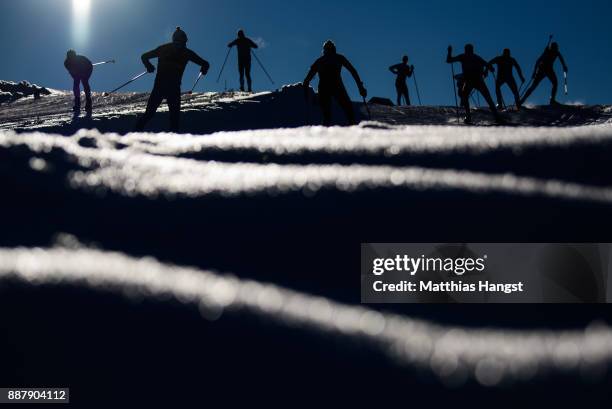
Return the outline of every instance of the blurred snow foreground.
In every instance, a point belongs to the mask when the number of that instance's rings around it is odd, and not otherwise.
[[[612,360],[612,329],[605,325],[592,325],[581,331],[530,331],[485,329],[481,330],[439,325],[395,314],[378,312],[361,306],[354,306],[269,284],[206,271],[161,263],[151,258],[136,259],[116,252],[107,252],[79,247],[72,238],[68,238],[69,247],[0,249],[0,279],[18,279],[33,285],[56,284],[76,285],[106,291],[118,292],[136,298],[147,297],[165,299],[170,296],[183,303],[197,304],[203,316],[210,320],[220,319],[224,313],[230,314],[238,312],[262,316],[283,325],[294,326],[299,325],[318,332],[354,340],[370,342],[399,364],[406,365],[433,372],[447,385],[460,385],[471,377],[484,386],[491,387],[518,381],[528,381],[552,372],[571,373],[578,372],[584,377],[597,379],[605,375],[606,367]]]
[[[469,128],[414,126],[395,126],[374,121],[350,128],[304,127],[300,128],[216,133],[206,136],[162,134],[105,134],[85,129],[70,137],[51,134],[0,132],[0,170],[6,195],[1,206],[8,206],[16,221],[14,233],[28,231],[24,224],[35,213],[32,231],[42,242],[47,236],[36,220],[36,216],[58,229],[84,232],[102,243],[130,233],[139,243],[155,243],[157,248],[186,246],[199,234],[213,237],[206,242],[211,247],[231,228],[248,241],[252,231],[235,220],[246,213],[245,220],[270,233],[304,217],[301,233],[326,219],[327,235],[339,234],[359,216],[334,223],[325,213],[307,213],[337,207],[339,198],[346,204],[363,202],[371,217],[393,215],[396,230],[410,212],[427,220],[432,203],[446,202],[463,217],[443,219],[444,215],[434,215],[427,229],[440,217],[446,229],[450,219],[459,224],[496,206],[504,206],[499,213],[518,231],[543,231],[539,222],[571,232],[595,223],[608,223],[612,200],[612,175],[604,170],[612,147],[612,127],[608,124],[569,128]],[[28,248],[17,245],[0,248],[0,277],[35,285],[58,283],[121,293],[129,296],[163,298],[169,295],[183,303],[197,304],[205,318],[215,320],[238,311],[267,318],[283,325],[303,325],[308,329],[352,341],[369,341],[396,363],[429,371],[451,386],[472,378],[484,386],[498,386],[510,381],[528,381],[555,370],[595,379],[603,377],[612,358],[612,330],[604,324],[593,324],[580,331],[471,329],[443,325],[336,301],[333,296],[313,296],[307,291],[264,282],[256,276],[248,279],[202,269],[181,267],[144,258],[86,248],[78,244],[45,248]],[[302,210],[299,215],[282,213],[289,203]],[[184,228],[186,239],[175,231],[171,238],[159,233]],[[526,211],[512,220],[516,202]],[[107,202],[117,227],[109,226]],[[208,217],[206,222],[203,233],[196,224]],[[470,229],[477,230],[480,222],[471,221]],[[483,230],[491,223],[483,217]],[[4,236],[11,237],[10,222]],[[424,197],[425,207],[416,207]]]

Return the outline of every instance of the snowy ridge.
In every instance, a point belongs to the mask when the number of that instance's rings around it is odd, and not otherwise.
[[[594,325],[582,331],[518,331],[493,329],[479,330],[437,325],[399,315],[378,312],[364,307],[347,305],[278,286],[197,269],[163,264],[151,258],[135,259],[122,254],[82,248],[65,248],[35,249],[19,248],[15,249],[0,249],[0,279],[17,278],[33,285],[65,284],[121,293],[129,297],[150,297],[163,299],[170,295],[181,302],[198,304],[204,317],[213,320],[221,318],[224,312],[232,313],[238,310],[263,316],[279,324],[291,326],[302,325],[313,330],[345,337],[349,340],[363,338],[372,342],[399,365],[415,366],[439,376],[447,385],[461,385],[471,377],[483,386],[492,387],[518,381],[525,382],[547,374],[550,370],[581,373],[587,379],[598,379],[605,374],[607,364],[612,362],[612,329],[605,325]]]
[[[314,92],[310,89],[308,101],[301,84],[286,85],[278,90],[251,94],[240,92],[206,93],[184,94],[182,98],[183,115],[181,128],[184,133],[200,134],[210,134],[215,132],[260,129],[291,128],[320,124],[321,116]],[[148,95],[144,93],[120,93],[107,96],[101,93],[93,93],[94,114],[92,118],[72,118],[72,94],[68,92],[54,93],[39,100],[28,99],[0,106],[0,129],[26,131],[36,130],[67,135],[71,135],[81,128],[97,129],[104,133],[128,133],[133,129],[137,115],[144,112]],[[535,107],[519,112],[503,113],[510,126],[553,126],[557,127],[593,125],[611,123],[612,114],[607,106],[567,106],[557,107]],[[393,107],[370,104],[371,120],[384,124],[397,125],[458,125],[455,107]],[[162,132],[168,129],[168,119],[167,108],[163,105],[147,130],[153,132]],[[475,124],[487,126],[492,124],[492,118],[487,109],[477,108],[474,112]],[[370,119],[363,103],[355,102],[354,107],[359,121]],[[334,114],[335,125],[346,125],[343,115],[336,106]]]
[[[356,165],[289,165],[209,162],[148,154],[146,150],[158,153],[155,142],[164,147],[164,135],[131,135],[124,139],[113,136],[107,137],[95,132],[81,131],[77,136],[69,138],[38,133],[26,134],[0,133],[0,146],[7,147],[25,145],[36,155],[58,148],[78,163],[82,170],[69,173],[69,183],[74,187],[95,190],[105,188],[127,196],[138,195],[156,197],[160,195],[194,197],[211,194],[230,195],[284,193],[305,190],[315,192],[320,189],[336,189],[348,192],[365,189],[388,188],[403,188],[415,190],[459,189],[474,192],[497,192],[521,195],[537,195],[564,199],[594,201],[612,203],[612,189],[586,186],[553,180],[543,180],[504,174],[490,174],[451,170],[438,170],[414,167],[370,166]],[[263,137],[263,150],[273,148],[272,140],[290,141],[297,140],[307,141],[311,133],[331,136],[325,144],[323,137],[317,137],[316,142],[319,149],[336,150],[342,137],[351,135],[353,131],[357,136],[345,143],[345,149],[362,150],[374,146],[377,151],[393,151],[409,146],[405,140],[396,145],[391,141],[398,132],[363,128],[339,128],[327,130],[304,128],[305,129],[272,131],[269,138]],[[463,141],[451,142],[451,150],[461,145],[472,147],[480,145],[495,147],[496,141],[469,130]],[[212,142],[206,137],[182,139],[165,135],[184,152],[186,148],[196,152]],[[555,144],[555,138],[550,138],[546,130],[525,131],[518,139],[524,143]],[[588,130],[568,130],[556,141],[560,144],[584,138]],[[258,136],[246,133],[236,135],[238,147],[241,139],[254,142]],[[610,138],[610,131],[593,129],[596,138]],[[442,140],[434,135],[434,142],[427,147],[440,146]],[[419,137],[424,138],[435,130],[427,127]],[[284,150],[282,143],[275,148]],[[216,139],[228,137],[222,134]],[[149,142],[145,147],[141,141]]]

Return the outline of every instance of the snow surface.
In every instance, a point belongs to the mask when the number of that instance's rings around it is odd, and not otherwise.
[[[583,311],[579,329],[507,330],[496,319],[511,316],[518,328],[536,312],[487,305],[481,324],[495,329],[470,328],[454,323],[450,313],[445,324],[417,318],[418,311],[390,305],[386,311],[358,306],[359,289],[353,269],[361,240],[442,242],[466,241],[569,242],[606,241],[612,228],[612,175],[608,170],[612,149],[611,107],[534,108],[520,113],[507,113],[510,124],[526,123],[531,126],[492,127],[486,109],[475,112],[479,127],[457,126],[453,107],[371,107],[371,122],[362,104],[354,104],[363,122],[357,127],[319,127],[318,107],[305,101],[302,87],[291,86],[275,92],[184,95],[183,135],[165,133],[168,115],[163,108],[149,128],[153,133],[130,133],[137,115],[143,111],[147,94],[94,95],[94,118],[71,118],[71,93],[55,91],[40,100],[23,99],[0,107],[0,182],[3,187],[0,247],[0,278],[5,282],[16,280],[49,292],[49,283],[123,293],[167,306],[167,295],[187,304],[198,304],[204,317],[215,320],[246,312],[247,318],[235,325],[256,325],[263,333],[270,329],[252,316],[281,324],[280,339],[289,339],[297,324],[306,330],[341,338],[342,347],[357,348],[356,356],[374,365],[382,365],[381,353],[396,367],[423,370],[454,386],[472,379],[485,387],[502,386],[511,381],[541,380],[556,371],[586,380],[602,379],[612,358],[612,331],[606,323],[591,325],[598,317]],[[75,245],[68,248],[50,246],[63,231],[106,251]],[[110,302],[85,293],[103,309]],[[315,344],[303,360],[317,354]],[[550,323],[542,319],[536,326],[547,327]],[[362,349],[364,340],[375,348]]]
[[[285,128],[321,124],[321,117],[314,92],[310,89],[308,102],[301,84],[293,84],[275,91],[252,94],[237,92],[184,94],[182,98],[182,133],[207,134],[222,131]],[[81,128],[97,129],[102,132],[127,133],[133,129],[137,115],[144,111],[148,95],[144,93],[123,93],[106,96],[101,93],[93,93],[94,114],[92,118],[72,118],[73,97],[71,92],[54,92],[40,100],[26,99],[0,106],[0,129],[21,131],[34,130],[71,135]],[[578,126],[607,123],[612,120],[612,115],[605,106],[564,106],[555,108],[547,107],[537,107],[519,112],[508,112],[504,115],[510,126]],[[455,107],[391,107],[380,105],[369,105],[371,120],[390,125],[457,125]],[[167,107],[163,104],[147,130],[153,132],[162,132],[168,129]],[[474,120],[479,125],[492,125],[492,118],[488,110],[479,108],[474,111]],[[363,103],[353,103],[359,121],[370,119]],[[338,107],[334,105],[334,120],[336,125],[345,125],[345,120]]]
[[[137,259],[118,253],[105,252],[78,247],[73,244],[73,248],[29,249],[0,250],[0,279],[16,278],[34,285],[65,283],[121,293],[134,298],[149,297],[161,299],[170,296],[186,304],[198,304],[203,317],[216,321],[225,313],[245,312],[252,315],[259,315],[287,326],[301,325],[319,332],[344,337],[355,342],[365,339],[402,364],[415,366],[433,372],[449,385],[460,385],[470,377],[486,387],[501,385],[510,381],[528,382],[548,374],[550,370],[565,372],[581,371],[585,375],[598,377],[602,375],[602,366],[612,361],[612,328],[604,325],[593,325],[585,330],[555,331],[480,330],[443,326],[395,314],[383,313],[364,307],[341,304],[323,297],[316,297],[274,285],[196,269],[163,264],[151,258]]]

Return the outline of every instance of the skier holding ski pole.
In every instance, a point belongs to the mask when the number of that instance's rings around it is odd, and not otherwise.
[[[303,87],[307,93],[311,82],[318,73],[319,77],[318,94],[323,117],[323,122],[324,126],[330,126],[332,118],[332,98],[336,99],[344,112],[350,126],[356,124],[352,103],[347,92],[342,80],[341,73],[343,67],[347,69],[353,77],[359,89],[359,92],[364,101],[367,96],[367,91],[356,70],[350,62],[342,55],[337,53],[336,47],[332,40],[327,40],[323,46],[323,56],[316,60],[311,67],[306,77],[303,82]]]
[[[494,103],[484,80],[489,71],[494,72],[494,68],[487,62],[475,53],[473,45],[467,44],[465,47],[465,53],[454,57],[452,55],[452,46],[448,46],[447,63],[451,64],[455,62],[461,62],[463,72],[462,82],[459,89],[459,95],[463,106],[466,112],[465,123],[470,125],[471,121],[471,116],[469,98],[473,90],[476,90],[483,95],[491,110],[497,123],[504,123]]]
[[[238,51],[238,66],[240,82],[240,90],[244,92],[245,91],[244,82],[244,77],[246,76],[248,92],[252,92],[251,65],[251,49],[257,49],[258,45],[245,35],[244,31],[242,29],[238,31],[236,39],[228,44],[229,49],[236,46]]]
[[[89,84],[89,80],[93,72],[93,65],[87,57],[78,54],[73,50],[68,50],[64,65],[67,70],[73,79],[73,84],[74,102],[73,111],[75,116],[80,115],[81,105],[81,95],[80,85],[83,84],[86,100],[85,108],[87,115],[91,116],[92,110],[92,106],[91,89]]]
[[[142,131],[147,123],[154,115],[161,102],[165,99],[168,105],[170,114],[170,128],[172,132],[179,132],[179,126],[181,103],[181,84],[184,71],[189,60],[201,66],[201,74],[206,75],[211,65],[186,46],[188,39],[187,34],[178,26],[172,37],[172,42],[159,47],[142,55],[142,61],[149,73],[155,72],[155,68],[149,59],[158,58],[158,69],[154,87],[149,98],[145,112],[138,121],[135,127],[135,131]]]
[[[510,49],[506,48],[501,56],[497,56],[488,63],[492,65],[497,65],[497,76],[493,73],[495,80],[495,86],[498,106],[498,110],[506,107],[502,95],[501,87],[505,84],[509,87],[514,96],[517,110],[521,110],[521,100],[517,84],[513,74],[513,70],[515,68],[522,82],[525,83],[525,79],[521,68],[517,61],[512,57]]]
[[[395,87],[397,94],[397,105],[400,106],[402,105],[402,98],[406,101],[406,106],[410,106],[411,104],[409,93],[408,86],[406,82],[407,78],[412,77],[414,72],[414,65],[408,65],[409,60],[408,56],[403,56],[401,63],[389,67],[390,72],[396,75]]]
[[[536,62],[534,72],[532,76],[533,83],[527,90],[521,100],[521,104],[523,104],[535,90],[544,79],[548,78],[552,85],[550,101],[550,105],[558,105],[556,98],[558,90],[558,79],[554,69],[554,64],[558,58],[559,59],[563,67],[565,77],[567,75],[568,69],[566,62],[559,50],[559,44],[553,41],[546,49]]]

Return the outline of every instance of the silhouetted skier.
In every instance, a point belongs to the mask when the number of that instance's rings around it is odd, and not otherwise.
[[[246,75],[248,90],[248,92],[252,92],[251,65],[251,49],[257,49],[258,45],[246,36],[243,30],[239,30],[237,34],[238,38],[228,44],[229,49],[230,48],[236,45],[238,53],[238,67],[240,79],[240,90],[244,91],[244,78]]]
[[[461,62],[462,68],[462,74],[456,76],[462,105],[465,109],[466,113],[465,123],[472,123],[469,99],[473,90],[477,90],[484,97],[490,108],[495,118],[496,122],[500,123],[503,122],[494,103],[484,80],[484,78],[488,75],[488,71],[495,72],[493,66],[474,53],[474,46],[468,43],[465,47],[465,53],[454,57],[452,55],[452,46],[448,46],[447,63]]]
[[[514,96],[517,109],[521,109],[521,100],[518,87],[513,75],[513,68],[515,68],[523,84],[525,81],[521,67],[515,59],[511,55],[510,49],[505,48],[502,55],[495,58],[488,63],[491,65],[497,65],[496,92],[497,100],[499,109],[503,108],[504,104],[501,89],[502,85],[507,84]]]
[[[64,64],[65,67],[73,78],[73,84],[74,102],[73,111],[77,116],[80,112],[81,107],[80,88],[80,84],[82,83],[86,98],[86,104],[85,109],[88,115],[91,115],[92,109],[92,104],[91,91],[89,81],[93,71],[93,66],[90,60],[84,56],[78,54],[73,50],[69,50]]]
[[[558,79],[554,69],[554,63],[558,57],[561,62],[565,73],[569,70],[564,59],[560,52],[558,43],[554,42],[546,48],[543,54],[537,60],[532,78],[533,82],[532,86],[528,89],[522,98],[521,102],[524,103],[535,90],[544,78],[548,78],[552,84],[552,89],[550,101],[550,105],[558,104],[556,99],[558,88]]]
[[[360,94],[363,98],[367,97],[367,92],[356,70],[348,60],[344,56],[337,53],[335,45],[330,39],[323,44],[323,56],[316,60],[304,80],[303,85],[306,91],[315,75],[319,75],[318,93],[319,101],[323,115],[323,123],[326,127],[331,125],[332,111],[332,98],[336,99],[343,110],[350,125],[356,124],[352,103],[349,97],[342,80],[341,73],[343,67],[347,69],[352,75],[359,89]]]
[[[402,101],[402,97],[404,98],[407,106],[411,105],[407,83],[406,82],[407,78],[412,77],[414,70],[414,66],[409,66],[408,63],[409,59],[407,55],[402,58],[402,63],[391,66],[389,69],[393,74],[397,75],[395,85],[397,93],[397,105],[400,106]]]
[[[160,104],[165,98],[169,108],[170,128],[171,132],[178,132],[179,126],[181,103],[181,84],[184,71],[188,62],[191,61],[201,66],[201,74],[206,75],[210,67],[209,63],[200,57],[194,52],[186,47],[188,39],[186,33],[178,27],[172,37],[173,42],[161,46],[142,55],[141,59],[150,74],[156,70],[149,60],[158,57],[158,70],[153,89],[149,98],[145,112],[138,121],[135,127],[135,131],[142,131],[147,123],[154,115]]]

